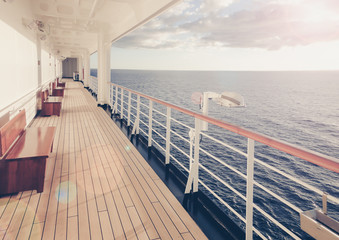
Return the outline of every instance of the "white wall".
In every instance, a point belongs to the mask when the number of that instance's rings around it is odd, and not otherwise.
[[[36,89],[38,84],[37,73],[37,55],[36,44],[19,33],[5,23],[0,20],[0,31],[2,36],[0,39],[0,67],[1,71],[0,86],[0,115],[3,108],[17,101],[24,96]],[[27,100],[31,102],[31,98]],[[13,109],[9,109],[11,112]]]
[[[27,123],[30,123],[36,114],[37,108],[38,90],[38,62],[36,38],[29,38],[29,31],[24,35],[8,24],[1,20],[2,15],[0,18],[0,31],[1,35],[0,40],[0,70],[1,74],[0,81],[0,117],[10,111],[11,118],[21,109],[25,108],[26,110]],[[49,55],[48,51],[42,50],[41,55],[42,85],[46,85],[50,81],[55,80],[56,69],[54,57]]]
[[[61,69],[62,64],[61,60],[57,59],[56,60],[56,77],[62,78],[62,67]]]

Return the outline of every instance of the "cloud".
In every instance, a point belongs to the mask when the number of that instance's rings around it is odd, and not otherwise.
[[[198,1],[186,1],[129,35],[114,44],[115,47],[128,48],[152,48],[156,49],[163,48],[193,48],[216,47],[260,48],[274,50],[287,46],[309,45],[313,43],[339,40],[339,1],[335,0],[258,0],[254,1],[240,0],[202,0]]]
[[[203,15],[208,16],[212,14],[218,13],[221,10],[227,7],[233,3],[233,0],[204,0],[198,9]]]

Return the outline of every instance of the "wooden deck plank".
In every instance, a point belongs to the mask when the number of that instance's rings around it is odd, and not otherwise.
[[[154,239],[159,237],[159,235],[151,219],[155,219],[151,217],[150,217],[144,205],[146,203],[143,201],[147,201],[144,197],[144,199],[140,198],[136,190],[139,186],[140,185],[135,185],[130,182],[127,186],[127,189],[130,195],[136,210],[137,211],[142,222],[150,239]],[[129,179],[128,173],[125,170],[125,168],[121,168],[119,171],[121,172],[123,177],[122,176],[123,181],[126,181],[126,179]]]
[[[162,206],[159,202],[152,203],[155,208],[157,212],[164,224],[167,230],[173,239],[182,239],[181,234],[180,234],[171,220],[168,216],[166,212]]]
[[[35,240],[36,239],[42,239],[42,233],[44,225],[44,223],[42,222],[38,223],[34,223],[32,227],[31,233],[30,234],[29,239]]]
[[[58,205],[57,210],[56,228],[55,232],[55,236],[56,236],[61,239],[66,239],[67,233],[67,211],[68,191],[68,176],[67,175],[63,176],[62,176],[56,192]]]
[[[73,217],[69,217],[67,222],[68,226],[67,227],[67,240],[75,240],[79,239],[78,234],[78,217],[76,216],[71,216]],[[82,229],[81,230],[82,232]]]
[[[135,208],[136,207],[128,207],[127,209],[131,219],[132,219],[132,223],[138,238],[138,239],[143,240],[145,240],[149,239],[147,235],[144,227],[141,221]]]
[[[5,196],[1,198],[0,199],[0,217],[1,217],[10,200],[11,196]],[[1,228],[0,226],[0,230],[1,232]]]
[[[44,226],[42,235],[42,239],[46,239],[47,240],[52,239],[54,238],[56,219],[57,211],[57,207],[58,203],[55,194],[60,181],[58,181],[58,178],[53,181],[48,203],[46,216],[45,221],[43,226]]]
[[[98,213],[100,214],[99,215],[100,221],[102,228],[103,239],[108,239],[106,240],[113,239],[113,234],[111,226],[111,223],[109,218],[108,213],[107,211],[102,211]]]
[[[85,184],[87,203],[88,211],[88,215],[90,224],[90,228],[91,238],[94,239],[98,238],[102,238],[101,228],[100,225],[97,207],[95,199],[95,197],[91,175],[89,170],[85,170],[84,173]]]
[[[67,82],[63,104],[60,116],[38,117],[33,120],[31,127],[46,126],[56,126],[56,133],[52,152],[47,162],[44,193],[39,194],[29,191],[15,195],[0,197],[0,239],[4,238],[31,239],[157,239],[207,239],[181,205],[161,181],[157,175],[129,140],[111,120],[104,110],[97,107],[94,98],[76,82]]]
[[[37,209],[36,215],[34,221],[34,223],[40,223],[45,221],[46,216],[48,208],[47,209],[49,198],[49,196],[50,192],[45,193],[45,190],[40,196],[40,197]]]
[[[183,239],[186,240],[194,240],[193,235],[192,237],[191,233],[187,232],[185,233],[183,233],[181,234]]]
[[[130,168],[125,168],[127,174],[132,181],[136,191],[143,205],[147,210],[147,213],[152,220],[153,223],[158,233],[162,239],[169,239],[170,237],[169,233],[167,231],[165,226],[158,215],[152,204],[145,193],[140,185],[137,181]],[[137,201],[137,199],[134,200]]]
[[[117,240],[121,240],[125,239],[125,236],[121,221],[121,220],[118,213],[115,202],[114,202],[112,194],[109,192],[110,193],[105,193],[105,199],[107,204],[110,221],[112,224],[112,226],[114,237]]]
[[[85,187],[84,177],[82,172],[78,172],[80,173],[77,173],[77,193],[78,213],[79,229],[81,229],[81,231],[79,231],[79,239],[90,239],[89,222],[88,212],[87,205],[87,200],[86,196]]]
[[[36,212],[37,204],[38,206],[40,194],[36,193],[33,193],[31,197],[21,226],[18,234],[17,239],[28,239],[30,235],[33,225]]]
[[[19,203],[19,200],[22,194],[22,193],[17,194],[19,195],[12,195],[8,203],[7,204],[5,209],[0,219],[0,231],[7,231],[8,228],[10,224],[15,211]]]
[[[14,211],[14,213],[12,217],[11,222],[15,223],[17,224],[9,224],[9,225],[6,232],[5,238],[8,239],[15,239],[17,236],[19,231],[22,224],[23,219],[27,210],[29,201],[30,201],[32,190],[31,192],[30,190],[28,195],[27,193],[28,191],[27,191],[23,193]]]
[[[77,195],[76,174],[74,173],[69,175],[68,184],[68,203],[67,201],[68,207],[68,217],[78,216],[78,211],[77,207],[78,205],[76,195]]]
[[[116,206],[122,226],[124,230],[125,236],[126,238],[131,239],[136,239],[136,236],[130,219],[128,215],[127,210],[121,195],[118,187],[117,186],[116,181],[111,171],[111,169],[107,168],[105,168],[106,175],[109,183]]]

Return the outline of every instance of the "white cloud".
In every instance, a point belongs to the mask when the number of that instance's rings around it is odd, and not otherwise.
[[[254,1],[240,0],[204,0],[194,1],[190,0],[182,3],[138,30],[115,43],[114,46],[124,48],[168,48],[217,47],[259,48],[273,50],[279,49],[285,46],[292,46],[307,45],[319,42],[339,40],[339,0],[259,0]]]
[[[208,16],[212,14],[214,14],[223,9],[227,7],[235,1],[231,0],[204,0],[201,5],[200,4],[199,10],[203,15]]]

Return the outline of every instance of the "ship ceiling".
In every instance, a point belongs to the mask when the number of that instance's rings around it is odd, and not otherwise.
[[[53,51],[60,52],[64,49],[80,52],[85,50],[94,51],[97,49],[98,34],[103,34],[105,41],[108,43],[120,38],[125,34],[156,16],[165,10],[181,0],[31,0],[31,6],[35,19],[31,19],[31,23],[39,21],[44,30],[37,31],[43,41],[43,45],[47,46]],[[26,24],[29,25],[29,20],[25,19]]]

